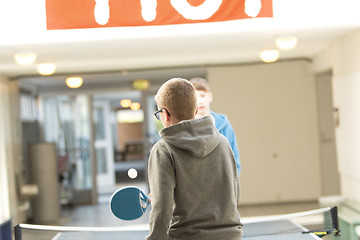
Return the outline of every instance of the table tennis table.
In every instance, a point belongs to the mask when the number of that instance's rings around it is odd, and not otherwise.
[[[321,239],[321,238],[312,233],[301,233],[308,230],[306,228],[298,224],[294,223],[289,220],[285,219],[285,220],[268,221],[260,222],[256,222],[244,223],[244,229],[243,240],[312,240]],[[51,240],[69,240],[78,239],[95,240],[101,239],[124,240],[143,240],[148,234],[148,229],[140,229],[124,230],[117,232],[60,232],[55,235]],[[287,233],[288,229],[294,230],[295,227],[298,231],[294,233]]]

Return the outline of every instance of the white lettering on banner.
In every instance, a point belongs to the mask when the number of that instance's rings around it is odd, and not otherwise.
[[[206,0],[200,5],[195,7],[190,5],[187,0],[170,0],[171,4],[184,18],[192,20],[204,20],[210,18],[219,8],[222,2],[222,0]]]
[[[109,0],[95,0],[96,4],[95,6],[94,13],[95,20],[98,24],[103,25],[107,24],[109,20],[110,16],[110,13]]]
[[[157,0],[141,0],[141,6],[142,10],[141,11],[142,17],[146,22],[150,22],[156,19],[157,12],[156,11],[157,4]]]
[[[210,18],[213,14],[217,12],[221,5],[223,0],[205,0],[201,5],[197,6],[193,6],[189,4],[187,0],[170,0],[171,5],[173,6],[175,10],[185,18],[191,20],[204,20]],[[96,4],[95,3],[94,15],[96,22],[101,25],[104,25],[108,23],[110,17],[110,13],[109,0],[95,0]],[[150,22],[156,19],[157,13],[156,9],[157,7],[157,0],[140,0],[141,6],[141,11],[142,17],[146,22]],[[255,11],[260,11],[261,7],[261,0],[250,0],[253,1],[260,1],[260,9]],[[253,13],[254,9],[250,12]]]
[[[245,0],[245,13],[250,17],[256,17],[259,13],[262,7],[261,0]]]

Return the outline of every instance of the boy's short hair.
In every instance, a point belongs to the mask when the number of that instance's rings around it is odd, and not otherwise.
[[[195,115],[197,107],[197,101],[194,87],[188,80],[181,78],[172,78],[163,84],[158,91],[155,97],[156,102],[159,108],[163,107],[167,109],[170,115],[175,117],[178,121],[184,120],[193,119]]]
[[[194,77],[196,78],[193,78],[189,80],[194,86],[196,90],[201,91],[205,91],[209,92],[210,91],[210,87],[208,81],[204,79],[199,77]]]

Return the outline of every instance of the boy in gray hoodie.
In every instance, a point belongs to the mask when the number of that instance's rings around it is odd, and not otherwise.
[[[194,119],[197,111],[197,103],[194,86],[187,80],[179,78],[173,78],[164,83],[157,92],[155,99],[159,110],[155,114],[156,118],[161,121],[165,128],[160,131],[161,140],[154,145],[149,158],[148,171],[152,209],[150,215],[150,231],[145,240],[168,240],[173,239],[180,240],[241,240],[242,234],[242,226],[237,208],[240,192],[235,160],[229,143],[224,136],[218,132],[209,116],[199,119]]]

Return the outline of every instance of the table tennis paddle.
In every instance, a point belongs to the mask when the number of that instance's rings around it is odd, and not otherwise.
[[[110,200],[110,209],[113,214],[118,218],[124,220],[132,220],[136,219],[140,217],[144,214],[149,203],[149,199],[139,188],[135,187],[126,187],[118,190],[114,192]]]

